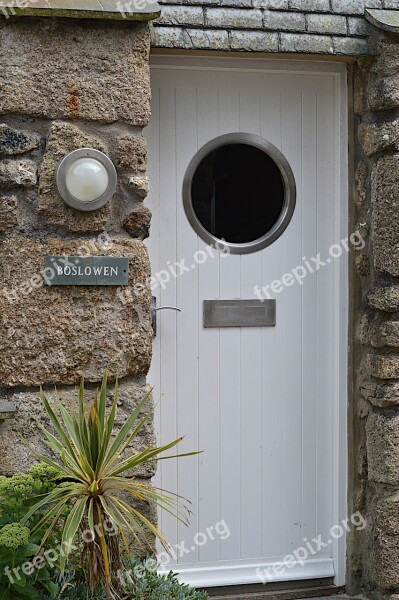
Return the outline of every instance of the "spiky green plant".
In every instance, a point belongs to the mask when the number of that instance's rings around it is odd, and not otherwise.
[[[151,390],[145,395],[117,433],[113,437],[118,401],[118,382],[115,383],[113,403],[108,415],[106,410],[107,388],[107,372],[105,372],[100,391],[96,393],[90,409],[86,415],[84,380],[83,376],[79,392],[79,408],[77,417],[71,416],[59,402],[60,419],[55,413],[42,390],[41,395],[46,411],[57,435],[54,435],[37,420],[38,426],[48,446],[60,459],[60,464],[35,450],[25,441],[32,452],[39,460],[61,471],[62,481],[51,492],[42,495],[20,522],[25,525],[35,513],[47,505],[48,511],[35,527],[39,528],[51,521],[42,541],[43,548],[63,515],[61,569],[64,570],[76,534],[84,532],[84,555],[87,559],[87,584],[93,592],[102,587],[112,597],[112,574],[122,567],[122,549],[130,550],[130,540],[141,544],[149,533],[155,535],[167,550],[167,544],[161,532],[143,513],[137,505],[137,501],[155,505],[173,514],[180,520],[187,521],[188,515],[187,507],[179,501],[175,495],[156,489],[151,485],[123,475],[128,471],[153,460],[193,455],[197,452],[171,456],[159,456],[178,445],[183,438],[179,438],[166,445],[158,447],[150,446],[138,452],[129,452],[130,446],[151,416],[150,411],[142,418],[138,417],[151,395]],[[110,531],[109,522],[115,529]]]

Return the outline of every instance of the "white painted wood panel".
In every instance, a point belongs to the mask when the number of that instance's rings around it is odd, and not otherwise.
[[[343,509],[345,466],[333,468],[344,456],[337,440],[344,440],[345,369],[337,369],[337,353],[346,352],[345,330],[337,328],[334,298],[346,306],[344,277],[346,257],[306,278],[302,285],[296,284],[273,296],[277,301],[277,327],[256,329],[203,329],[202,324],[202,303],[204,299],[254,298],[254,286],[268,284],[320,252],[325,257],[330,245],[343,238],[347,224],[344,195],[346,122],[342,111],[344,69],[337,65],[302,65],[281,61],[231,61],[158,57],[153,67],[153,118],[146,132],[149,145],[150,206],[155,216],[148,245],[154,273],[184,259],[191,271],[171,280],[164,289],[156,289],[158,305],[173,305],[183,309],[179,315],[168,311],[158,315],[158,335],[154,342],[154,357],[149,381],[155,385],[155,396],[160,398],[156,421],[161,442],[186,434],[181,450],[202,449],[200,457],[161,463],[157,477],[160,486],[191,499],[193,515],[188,529],[161,513],[159,524],[172,546],[183,543],[191,551],[168,564],[178,571],[182,580],[202,586],[259,582],[257,569],[287,555],[320,533],[327,542],[330,530]],[[215,136],[238,131],[260,135],[282,150],[293,169],[298,191],[297,206],[290,225],[279,240],[261,252],[240,256],[225,256],[218,254],[199,265],[195,260],[209,251],[188,223],[183,208],[181,190],[185,170],[197,150]],[[274,578],[278,580],[333,577],[344,549],[344,539]],[[231,530],[228,539],[215,538],[202,545],[195,543],[197,532],[204,533],[223,519]]]
[[[228,523],[234,522],[237,516],[241,511],[241,496],[239,492],[241,483],[241,435],[240,422],[241,400],[241,370],[231,366],[239,364],[241,352],[241,330],[235,329],[225,329],[220,337],[220,356],[224,358],[220,363],[220,477],[219,481],[221,502],[220,503],[220,516]],[[240,92],[236,89],[231,90],[219,88],[218,92],[219,108],[219,125],[218,136],[239,130]],[[220,298],[239,298],[241,286],[240,256],[234,255],[220,257]],[[241,545],[241,527],[232,527],[230,531],[230,537],[221,544],[220,557],[222,561],[237,559],[237,550]]]
[[[220,521],[220,486],[218,485],[220,456],[220,400],[219,396],[220,384],[220,334],[218,329],[204,329],[199,321],[198,327],[199,335],[199,395],[200,401],[198,418],[199,438],[198,448],[209,447],[209,451],[202,454],[199,461],[199,471],[198,484],[199,488],[198,505],[198,531],[204,532],[216,515]],[[201,88],[197,90],[198,146],[202,146],[213,137],[218,128],[218,90],[214,88]],[[202,265],[198,272],[198,296],[201,302],[202,298],[219,298],[220,266],[219,254],[215,252],[214,257]],[[206,549],[199,547],[199,561],[220,561],[220,547],[219,540],[210,540],[207,545]],[[200,239],[197,247],[208,256],[207,245]],[[211,494],[207,493],[210,481],[216,483]]]

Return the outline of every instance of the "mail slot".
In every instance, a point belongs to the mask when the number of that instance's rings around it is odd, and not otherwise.
[[[272,299],[270,300],[204,300],[203,305],[203,324],[204,328],[220,327],[272,327],[276,325],[276,300]]]

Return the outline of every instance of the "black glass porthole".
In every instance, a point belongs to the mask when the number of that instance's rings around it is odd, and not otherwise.
[[[199,150],[192,160],[187,170],[183,185],[183,197],[185,212],[191,224],[200,237],[208,243],[214,245],[222,240],[232,253],[243,254],[254,252],[266,247],[275,241],[284,231],[290,222],[295,208],[296,196],[295,180],[288,161],[278,149],[262,138],[251,134],[233,133],[216,138]]]

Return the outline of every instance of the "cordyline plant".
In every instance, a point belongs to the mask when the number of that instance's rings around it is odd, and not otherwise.
[[[84,377],[80,384],[78,417],[71,416],[59,403],[60,419],[56,415],[42,390],[41,395],[46,411],[56,432],[56,437],[37,420],[38,426],[45,438],[45,444],[60,457],[60,465],[32,448],[25,442],[38,459],[60,471],[61,482],[51,491],[40,498],[22,519],[21,524],[26,524],[35,513],[44,507],[49,507],[46,513],[36,526],[36,530],[51,521],[42,541],[43,548],[62,518],[62,535],[61,546],[64,550],[60,558],[62,572],[65,568],[76,534],[80,531],[83,535],[84,555],[87,560],[87,584],[92,591],[103,588],[111,598],[113,593],[113,575],[122,567],[122,557],[123,549],[130,553],[129,539],[140,545],[149,533],[155,535],[168,551],[166,540],[156,526],[148,520],[138,506],[142,503],[156,505],[171,513],[184,523],[188,518],[188,510],[175,495],[156,489],[151,485],[123,475],[127,471],[156,459],[174,458],[198,454],[194,452],[171,456],[158,456],[181,443],[182,438],[160,447],[151,446],[124,457],[129,448],[150,417],[150,412],[140,419],[139,415],[151,395],[150,389],[114,437],[112,434],[117,414],[118,394],[118,382],[115,383],[114,397],[110,413],[106,414],[107,384],[107,372],[105,372],[100,390],[86,415],[85,409]]]

